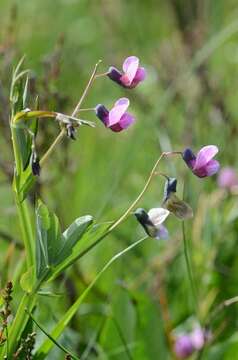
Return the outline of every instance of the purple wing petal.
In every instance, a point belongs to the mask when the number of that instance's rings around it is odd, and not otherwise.
[[[130,103],[128,98],[120,98],[115,104],[113,108],[110,110],[109,115],[108,125],[107,126],[109,127],[119,122],[121,118],[126,111]]]
[[[119,122],[119,126],[120,125],[122,129],[125,129],[129,127],[135,120],[135,118],[131,115],[128,113],[124,113]]]
[[[156,239],[164,239],[164,240],[168,239],[169,235],[169,233],[166,227],[162,225],[161,224],[158,228],[158,233],[157,231]]]
[[[198,153],[196,159],[195,165],[194,166],[194,170],[195,170],[206,165],[218,152],[219,151],[217,147],[218,146],[211,145],[210,145],[203,147]]]
[[[139,67],[132,82],[130,86],[131,88],[136,86],[137,85],[145,79],[147,74],[145,68],[141,67]]]
[[[131,57],[126,58],[123,64],[123,71],[126,73],[121,77],[121,81],[124,85],[129,86],[132,82],[137,72],[139,65],[139,60],[138,58],[134,56],[129,56]]]
[[[218,172],[218,171],[220,167],[220,165],[218,161],[214,160],[210,160],[207,164],[206,166],[206,170],[207,176],[211,176]]]

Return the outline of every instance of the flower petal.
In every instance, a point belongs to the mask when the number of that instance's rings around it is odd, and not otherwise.
[[[220,165],[218,161],[214,160],[210,160],[207,164],[206,166],[206,170],[207,176],[211,176],[218,172],[218,171],[220,167]]]
[[[123,64],[123,71],[126,73],[122,76],[121,81],[126,85],[130,85],[132,82],[137,72],[139,65],[139,59],[135,56],[131,56],[127,58],[126,58]]]
[[[125,129],[129,127],[135,120],[135,119],[131,114],[127,113],[124,113],[119,122],[120,125],[122,129]]]
[[[144,81],[144,78],[145,80],[147,73],[146,75],[146,71],[145,68],[141,67],[140,66],[137,70],[137,71],[133,80],[130,86],[130,88],[134,87],[139,83],[143,81]]]
[[[209,145],[204,147],[198,152],[195,164],[193,169],[195,170],[206,165],[218,152],[219,151],[217,146],[211,145]]]
[[[149,210],[148,215],[151,222],[156,226],[157,226],[163,223],[168,216],[170,212],[166,209],[162,208],[153,208]]]
[[[158,230],[157,234],[155,238],[159,240],[160,239],[164,239],[164,240],[168,239],[169,235],[169,233],[166,227],[162,225],[161,224],[158,228]]]
[[[200,328],[198,327],[193,330],[194,331],[190,334],[190,338],[193,346],[196,350],[201,350],[203,348],[205,341],[205,336],[204,331]]]
[[[113,108],[110,110],[109,115],[108,125],[107,126],[109,127],[119,122],[121,118],[126,111],[130,103],[128,98],[120,98],[115,104]]]

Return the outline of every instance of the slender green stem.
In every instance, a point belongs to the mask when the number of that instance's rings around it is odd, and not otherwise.
[[[129,360],[133,360],[133,358],[130,351],[127,343],[122,330],[121,329],[120,325],[115,317],[112,317],[112,319],[114,323],[118,333],[123,345],[125,348],[127,356]]]
[[[71,115],[72,117],[76,116],[79,111],[88,111],[95,110],[91,108],[87,109],[80,109],[82,103],[87,95],[90,88],[95,78],[96,72],[101,60],[95,65],[95,66],[87,85],[79,101]],[[44,164],[47,160],[54,150],[55,147],[60,143],[64,136],[66,131],[65,130],[63,127],[61,131],[49,148],[42,158],[40,162],[40,166],[43,166]]]
[[[25,310],[26,312],[37,326],[53,343],[67,355],[67,354],[71,356],[73,360],[79,360],[79,358],[70,351],[67,349],[62,345],[55,340],[50,334],[46,332],[43,328],[38,322],[32,315],[29,311]]]
[[[34,263],[34,245],[33,232],[29,212],[27,205],[26,200],[22,202],[19,195],[18,183],[19,177],[21,173],[21,165],[20,152],[18,148],[18,142],[15,128],[11,126],[12,136],[12,140],[16,167],[14,183],[15,199],[16,204],[18,212],[23,240],[26,252],[27,268],[31,267]]]
[[[132,244],[125,249],[118,253],[110,259],[94,279],[87,287],[65,314],[60,320],[55,327],[51,333],[51,335],[55,340],[60,336],[64,329],[68,324],[77,311],[79,307],[86,297],[92,288],[102,275],[114,262],[129,251],[130,251],[149,237],[145,236]],[[46,340],[41,346],[37,352],[37,360],[44,359],[46,354],[49,352],[52,347],[52,341]]]
[[[159,164],[163,157],[174,155],[181,155],[181,152],[175,151],[173,152],[163,152],[157,160],[154,165],[146,182],[143,189],[135,200],[123,214],[113,225],[109,228],[108,233],[112,231],[114,229],[122,222],[126,219],[131,212],[143,196],[146,191],[148,188],[154,176],[155,174],[156,176],[156,170]]]
[[[198,307],[197,290],[195,284],[192,270],[190,262],[189,252],[188,241],[186,235],[185,228],[185,224],[183,220],[182,225],[182,234],[183,238],[184,252],[187,270],[188,275],[192,291],[195,309],[198,317],[199,319],[198,312],[199,308]]]
[[[26,254],[27,269],[28,269],[34,265],[34,240],[32,227],[28,209],[27,200],[23,201],[25,202],[20,201],[18,194],[16,194],[16,204],[19,218],[22,235]]]
[[[79,109],[78,112],[82,112],[91,111],[95,111],[95,108],[85,108],[83,109]]]
[[[79,111],[82,103],[87,95],[90,88],[95,78],[97,70],[98,67],[101,62],[101,60],[99,60],[97,64],[96,64],[88,82],[83,93],[81,97],[72,114],[72,116],[75,116]]]

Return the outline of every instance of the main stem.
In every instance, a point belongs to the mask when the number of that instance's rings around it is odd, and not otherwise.
[[[12,139],[15,161],[15,166],[16,166],[14,179],[14,183],[15,201],[18,213],[21,230],[23,240],[26,253],[27,269],[34,265],[34,252],[33,233],[31,223],[28,206],[27,205],[26,200],[22,201],[20,199],[19,190],[19,186],[18,182],[21,171],[21,166],[20,151],[18,148],[16,129],[13,127],[11,127],[12,135]]]

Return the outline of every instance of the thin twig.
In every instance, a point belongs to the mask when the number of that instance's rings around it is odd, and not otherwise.
[[[101,60],[99,60],[97,64],[95,66],[90,78],[86,87],[81,97],[72,114],[72,116],[75,116],[78,112],[80,109],[80,107],[86,96],[87,95],[90,88],[95,78],[95,77],[97,70],[98,67],[101,62]]]

